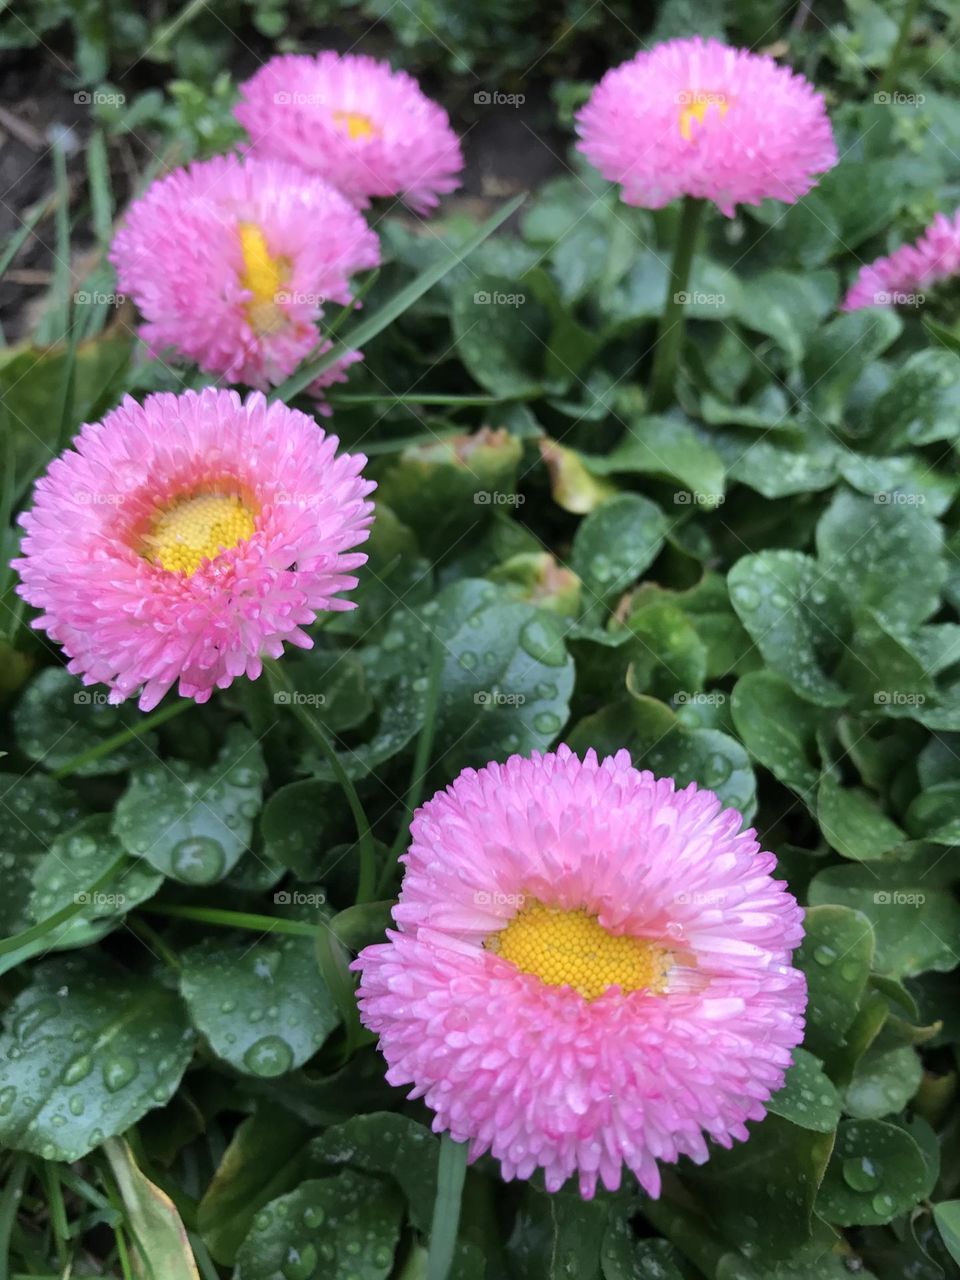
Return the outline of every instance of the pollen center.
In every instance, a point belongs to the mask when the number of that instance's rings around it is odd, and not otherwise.
[[[523,972],[533,974],[549,986],[569,985],[587,1000],[596,999],[614,984],[625,993],[645,989],[658,992],[665,988],[667,971],[671,962],[670,952],[646,939],[610,933],[586,910],[557,910],[533,899],[525,904],[505,928],[488,941],[487,946]]]
[[[164,569],[192,574],[205,559],[212,559],[252,535],[255,530],[254,514],[237,495],[203,494],[178,500],[158,513],[142,541],[141,555]]]
[[[362,113],[341,110],[337,110],[332,113],[333,120],[342,130],[346,132],[351,140],[371,137],[379,135],[379,131],[369,116]]]
[[[688,91],[680,96],[681,110],[679,122],[680,135],[687,141],[692,141],[694,123],[702,125],[709,109],[714,108],[719,111],[721,119],[726,115],[730,104],[727,94],[698,91]]]
[[[239,225],[240,243],[244,269],[239,282],[254,295],[246,304],[247,315],[252,329],[260,336],[276,332],[284,326],[285,318],[277,305],[278,295],[284,286],[290,265],[284,258],[271,256],[262,229],[254,223],[242,221]]]

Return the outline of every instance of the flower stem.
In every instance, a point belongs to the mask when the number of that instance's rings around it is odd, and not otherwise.
[[[910,33],[918,8],[919,0],[905,0],[903,11],[896,41],[885,69],[879,85],[879,93],[891,93],[897,86],[901,59],[909,41]]]
[[[139,913],[177,919],[188,920],[222,927],[241,929],[262,934],[269,933],[314,938],[320,926],[306,922],[268,915],[235,911],[227,909],[201,907],[185,905],[167,905],[150,902],[139,906]]]
[[[651,382],[651,407],[657,413],[668,407],[673,398],[676,367],[683,340],[685,295],[698,231],[705,201],[687,195],[684,199],[665,300],[657,336]]]
[[[414,812],[419,806],[427,773],[429,769],[429,758],[434,737],[443,655],[440,641],[434,636],[430,659],[429,680],[424,707],[424,719],[416,747],[409,786],[405,800],[404,811],[391,851],[391,856],[381,878],[378,888],[384,890],[396,863],[397,858],[403,849],[409,834],[409,825]]]
[[[460,1217],[462,1192],[466,1173],[468,1144],[455,1142],[447,1132],[441,1138],[437,1183],[437,1191],[432,1221],[425,1280],[447,1280],[453,1260]]]
[[[348,776],[324,727],[312,710],[294,698],[294,690],[274,659],[264,659],[264,666],[273,691],[286,695],[279,702],[290,707],[293,713],[323,752],[337,781],[342,789],[355,821],[359,847],[359,869],[356,903],[373,901],[376,891],[376,865],[374,841],[369,821],[352,780]]]

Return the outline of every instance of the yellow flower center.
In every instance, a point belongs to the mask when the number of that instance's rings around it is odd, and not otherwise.
[[[332,114],[333,121],[346,133],[351,140],[355,140],[379,135],[379,130],[368,115],[361,113],[342,110],[335,110]]]
[[[645,989],[656,992],[664,990],[672,956],[668,950],[648,940],[628,935],[613,935],[584,910],[558,910],[533,899],[525,904],[504,929],[490,938],[486,945],[523,972],[533,974],[546,984],[556,986],[569,985],[587,1000],[597,999],[612,985],[618,985],[624,993]]]
[[[241,251],[245,270],[240,278],[242,286],[254,295],[246,305],[247,315],[252,329],[260,336],[278,332],[285,324],[285,316],[277,305],[277,297],[284,286],[290,265],[284,258],[271,256],[262,229],[254,223],[240,222],[239,227]]]
[[[164,569],[192,574],[205,559],[212,559],[251,536],[255,530],[254,514],[238,496],[209,493],[179,499],[157,513],[148,532],[142,540],[141,555]]]
[[[708,110],[712,107],[719,110],[721,119],[727,114],[730,103],[726,94],[700,91],[688,91],[680,96],[681,109],[679,124],[680,135],[687,141],[692,141],[694,122],[702,126]]]

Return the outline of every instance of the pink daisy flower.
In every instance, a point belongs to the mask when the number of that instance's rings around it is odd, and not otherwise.
[[[842,310],[849,311],[868,307],[915,304],[923,290],[960,272],[960,209],[951,216],[938,213],[929,227],[915,243],[903,245],[892,254],[875,260],[861,269],[843,301]]]
[[[766,56],[731,47],[712,39],[693,38],[668,41],[607,72],[578,116],[579,149],[606,179],[622,184],[622,198],[629,204],[657,209],[684,195],[714,201],[725,215],[732,216],[738,203],[758,204],[767,197],[793,204],[815,185],[816,176],[832,168],[838,157],[823,99],[807,80]]]
[[[471,1158],[492,1151],[508,1180],[545,1169],[547,1189],[556,1190],[576,1172],[583,1197],[593,1196],[597,1180],[616,1190],[624,1163],[652,1196],[660,1193],[657,1160],[708,1159],[706,1135],[725,1146],[749,1136],[744,1122],[764,1116],[764,1103],[780,1086],[803,1031],[806,981],[789,960],[802,935],[802,912],[781,882],[770,878],[776,861],[713,793],[634,769],[625,750],[599,763],[593,750],[582,760],[562,745],[555,753],[467,770],[415,814],[404,880],[388,943],[367,947],[358,958],[361,1018],[379,1037],[391,1085],[407,1085],[436,1112],[434,1128],[470,1145]]]
[[[240,88],[241,100],[234,113],[250,136],[254,153],[277,156],[305,166],[326,179],[362,208],[368,206],[370,196],[400,196],[416,212],[426,212],[438,203],[438,197],[456,189],[463,162],[459,141],[444,110],[424,95],[413,77],[369,56],[323,52],[315,56],[285,54],[269,60]]]
[[[259,677],[262,656],[280,657],[285,642],[309,649],[313,642],[303,629],[321,612],[355,607],[337,596],[358,584],[352,573],[367,557],[351,550],[367,538],[374,506],[365,499],[375,486],[361,475],[364,455],[335,455],[339,442],[306,415],[254,392],[243,402],[236,392],[209,388],[197,393],[151,395],[141,407],[129,396],[100,422],[83,426],[72,447],[55,460],[37,484],[33,509],[20,518],[26,531],[21,558],[13,562],[21,575],[20,595],[42,612],[33,625],[46,631],[71,658],[67,668],[88,684],[101,682],[111,687],[110,702],[119,702],[140,690],[139,707],[149,711],[178,680],[180,694],[203,702],[238,676]]]
[[[316,324],[327,303],[351,302],[350,275],[379,263],[379,241],[355,208],[337,191],[318,177],[281,161],[222,156],[174,172],[151,185],[130,207],[109,256],[117,271],[119,291],[132,297],[147,321],[139,331],[154,355],[170,348],[207,372],[262,389],[283,381],[320,342]],[[339,370],[322,382],[344,379]]]

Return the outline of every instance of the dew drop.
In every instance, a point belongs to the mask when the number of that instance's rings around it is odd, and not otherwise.
[[[292,1068],[294,1058],[292,1049],[286,1041],[275,1035],[263,1037],[250,1046],[243,1055],[244,1064],[253,1074],[264,1077],[272,1077],[282,1075]]]
[[[104,1084],[110,1092],[117,1092],[132,1082],[139,1073],[139,1067],[135,1060],[127,1055],[118,1055],[107,1060],[103,1065],[102,1074]]]
[[[199,836],[186,839],[178,843],[173,849],[171,865],[174,872],[181,881],[192,884],[205,884],[216,880],[223,872],[226,860],[222,845],[212,837]]]
[[[863,1192],[872,1191],[880,1185],[881,1179],[881,1173],[876,1163],[867,1157],[850,1157],[844,1160],[842,1167],[843,1177],[849,1187],[856,1191]]]
[[[93,1067],[93,1057],[88,1053],[84,1053],[73,1058],[67,1065],[61,1077],[62,1083],[69,1086],[78,1083],[89,1075]]]
[[[749,584],[738,584],[732,589],[731,594],[736,603],[743,608],[752,611],[760,606],[760,595],[756,588]]]
[[[730,778],[733,767],[729,758],[719,753],[712,753],[706,763],[704,773],[704,783],[709,788],[714,789],[720,786]]]
[[[314,1275],[318,1260],[318,1255],[314,1245],[308,1244],[300,1248],[290,1246],[287,1251],[286,1257],[281,1267],[282,1273],[286,1280],[307,1280]]]
[[[52,999],[44,999],[29,1008],[15,1018],[13,1024],[13,1032],[21,1044],[27,1044],[58,1011],[58,1003]]]
[[[562,723],[560,719],[554,712],[544,711],[536,714],[533,719],[533,726],[537,732],[547,735],[551,735],[557,733],[561,727]]]

